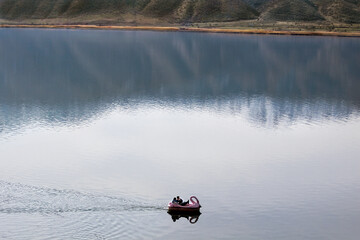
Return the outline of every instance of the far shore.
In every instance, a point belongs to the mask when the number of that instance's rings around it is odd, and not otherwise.
[[[217,33],[242,34],[258,34],[281,35],[295,35],[318,36],[327,36],[350,37],[360,37],[360,32],[347,32],[325,31],[315,31],[301,30],[297,31],[291,30],[280,30],[258,29],[247,29],[225,28],[213,28],[191,27],[184,27],[172,26],[168,27],[162,26],[123,26],[107,25],[109,26],[97,25],[73,24],[74,25],[50,24],[0,24],[0,28],[36,28],[59,29],[88,29],[111,30],[131,30],[154,31],[161,31],[184,32],[194,32]]]

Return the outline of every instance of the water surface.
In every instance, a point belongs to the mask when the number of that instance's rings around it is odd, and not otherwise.
[[[360,39],[354,38],[304,37],[115,31],[8,29],[0,29],[0,239],[296,239],[357,239],[360,234],[358,226],[360,219],[360,163],[358,159],[360,152]],[[175,194],[186,198],[195,194],[203,204],[202,213],[194,225],[184,216],[174,222],[164,209]]]

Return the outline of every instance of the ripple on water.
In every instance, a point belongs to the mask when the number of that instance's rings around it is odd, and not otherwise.
[[[162,213],[163,207],[128,199],[123,198],[85,193],[69,190],[63,190],[31,186],[0,181],[0,218],[3,226],[7,229],[7,234],[3,233],[0,237],[5,239],[9,238],[14,239],[27,239],[34,236],[38,239],[116,239],[121,238],[132,239],[138,239],[142,233],[136,230],[138,226],[137,218],[146,217],[150,217]],[[21,221],[24,226],[20,228],[12,224]],[[19,221],[4,221],[7,219],[16,219]]]

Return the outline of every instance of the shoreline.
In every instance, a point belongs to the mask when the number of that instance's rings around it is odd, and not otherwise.
[[[179,27],[147,26],[124,26],[106,25],[102,26],[98,25],[72,24],[74,25],[56,24],[0,24],[0,28],[32,28],[55,29],[78,29],[111,30],[119,30],[142,31],[152,31],[175,32],[193,32],[216,33],[243,34],[252,34],[275,35],[286,35],[309,36],[323,36],[346,37],[360,37],[360,32],[343,32],[321,31],[310,31],[306,30],[302,31],[284,30],[277,30],[255,29],[247,29],[225,28],[206,28],[184,27]]]

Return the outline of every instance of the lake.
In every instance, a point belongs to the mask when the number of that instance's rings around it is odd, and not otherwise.
[[[0,29],[0,239],[194,239],[330,239],[357,240],[360,233],[360,38],[209,34],[197,33],[129,31],[12,29]],[[170,216],[166,210],[167,203],[177,194],[186,200],[193,195],[199,198],[202,207],[200,216]]]

